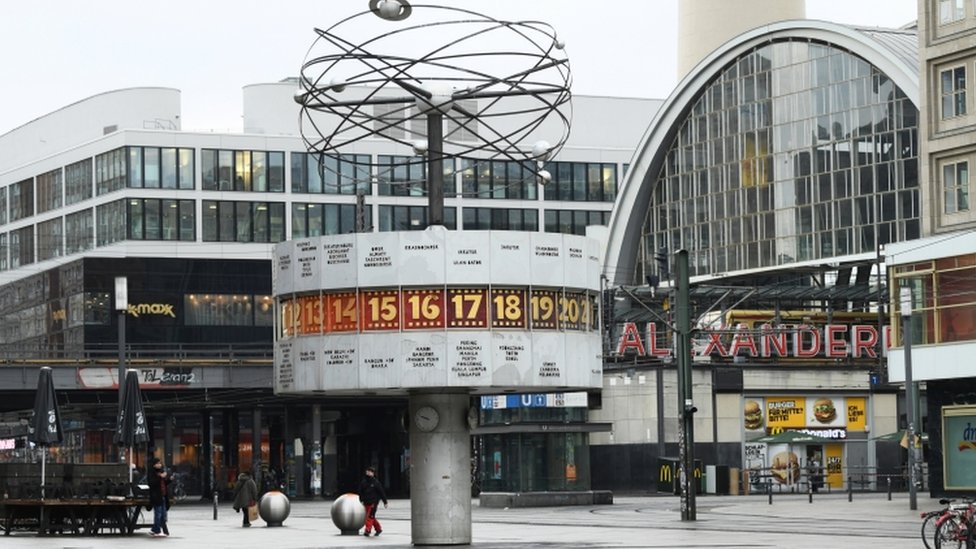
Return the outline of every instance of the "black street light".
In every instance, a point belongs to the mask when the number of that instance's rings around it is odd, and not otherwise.
[[[121,405],[125,373],[125,347],[126,343],[125,338],[126,333],[125,318],[128,306],[127,285],[127,277],[122,276],[115,278],[115,309],[118,313],[118,373],[119,401]]]
[[[906,404],[908,451],[907,463],[909,486],[909,506],[911,510],[917,510],[917,495],[916,484],[917,480],[915,446],[915,412],[913,371],[911,346],[912,342],[912,289],[906,286],[900,288],[900,299],[902,322],[902,336],[904,343],[904,353]]]

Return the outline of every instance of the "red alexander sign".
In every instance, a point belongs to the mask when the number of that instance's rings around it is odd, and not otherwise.
[[[835,324],[820,326],[801,325],[789,326],[773,326],[766,324],[756,329],[750,329],[744,325],[732,330],[699,330],[694,338],[693,353],[697,356],[709,356],[716,355],[724,358],[744,355],[755,358],[779,357],[784,358],[877,358],[875,347],[881,337],[876,326],[866,325],[845,325]],[[625,323],[616,348],[618,354],[664,357],[671,356],[672,349],[659,347],[658,334],[656,323],[648,322],[643,333],[638,330],[637,323]],[[891,346],[890,327],[883,328],[884,350]]]

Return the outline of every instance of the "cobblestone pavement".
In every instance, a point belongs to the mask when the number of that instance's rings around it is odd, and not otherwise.
[[[855,494],[851,503],[845,494],[823,494],[809,503],[806,495],[778,495],[771,506],[765,496],[698,496],[696,521],[681,522],[677,496],[616,497],[613,505],[516,509],[486,509],[473,504],[472,546],[481,549],[566,548],[732,548],[837,549],[875,547],[890,549],[921,547],[919,512],[909,510],[906,494],[895,494],[891,502],[882,494]],[[260,521],[248,529],[240,528],[240,517],[226,504],[221,505],[215,522],[210,504],[182,504],[170,510],[170,538],[152,538],[145,529],[130,537],[107,536],[91,537],[69,536],[38,537],[21,531],[0,539],[2,549],[80,548],[130,548],[159,544],[185,548],[284,549],[388,547],[411,547],[409,500],[392,500],[388,509],[381,509],[378,515],[385,528],[381,537],[342,536],[330,520],[331,501],[293,501],[290,515],[281,528],[268,528]],[[919,510],[938,508],[938,502],[920,496]]]

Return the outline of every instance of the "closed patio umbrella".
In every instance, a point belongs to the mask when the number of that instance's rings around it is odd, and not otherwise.
[[[31,419],[28,428],[28,440],[39,446],[45,447],[42,456],[41,481],[41,497],[45,498],[46,460],[47,452],[46,447],[61,443],[63,439],[63,430],[53,380],[52,369],[48,367],[43,367],[39,370],[38,383]]]
[[[148,442],[149,438],[147,425],[138,378],[138,371],[129,368],[126,373],[119,410],[117,429],[114,438],[115,443],[129,450],[129,483],[131,492],[132,474],[132,449],[135,445]]]

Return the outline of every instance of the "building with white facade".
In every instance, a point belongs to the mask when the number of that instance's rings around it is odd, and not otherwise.
[[[140,369],[157,447],[170,465],[187,471],[192,487],[221,486],[247,464],[296,472],[287,482],[314,488],[316,480],[302,477],[301,459],[313,464],[323,494],[354,487],[365,461],[378,464],[394,493],[404,490],[408,455],[401,418],[403,402],[390,405],[365,399],[276,399],[271,393],[273,307],[270,302],[272,245],[289,239],[361,231],[423,230],[427,225],[423,170],[407,170],[400,164],[414,153],[407,147],[366,139],[337,158],[320,159],[307,153],[299,131],[293,80],[244,88],[244,134],[181,131],[180,91],[167,88],[135,88],[107,92],[69,105],[0,136],[0,376],[4,417],[16,424],[16,412],[30,409],[38,363],[53,364],[58,389],[69,402],[70,433],[61,455],[88,461],[113,461],[116,453],[106,433],[113,426],[119,314],[113,307],[114,277],[128,276],[128,309],[125,314],[127,365]],[[560,155],[547,165],[553,181],[544,187],[517,162],[455,163],[446,182],[445,218],[448,228],[583,233],[587,225],[605,225],[636,142],[661,102],[656,100],[582,96],[573,100],[573,132]]]

